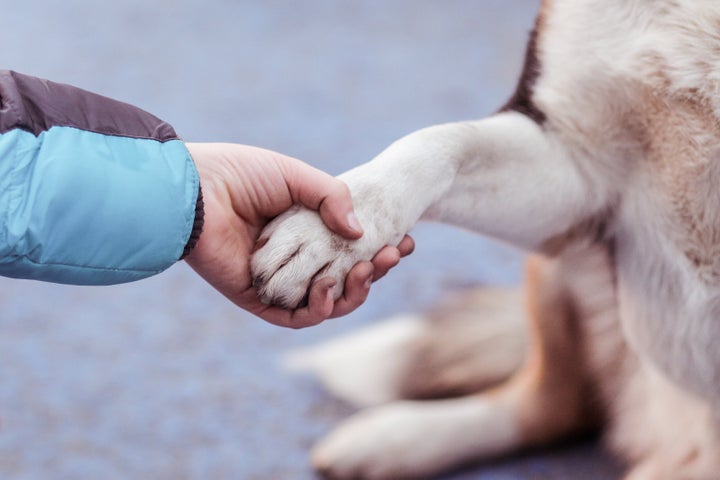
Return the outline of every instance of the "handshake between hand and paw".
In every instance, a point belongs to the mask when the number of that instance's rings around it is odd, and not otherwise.
[[[343,182],[302,162],[271,151],[237,144],[189,144],[188,148],[198,168],[205,204],[205,224],[199,242],[187,259],[188,263],[209,283],[237,305],[276,325],[299,328],[317,324],[328,318],[346,315],[366,300],[371,282],[381,277],[414,247],[412,239],[406,236],[394,246],[387,246],[370,225],[365,234],[355,217],[350,192]],[[283,214],[264,229],[270,219]]]

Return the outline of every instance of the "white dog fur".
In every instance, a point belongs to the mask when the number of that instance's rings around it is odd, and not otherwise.
[[[610,446],[628,462],[627,479],[720,479],[720,169],[720,2],[705,0],[544,0],[529,45],[525,68],[516,94],[500,112],[483,120],[430,127],[401,138],[373,160],[340,176],[350,188],[365,234],[359,241],[347,241],[329,232],[314,212],[297,209],[277,219],[262,233],[267,242],[253,257],[252,269],[259,292],[268,301],[292,308],[300,303],[314,278],[333,275],[341,285],[352,264],[369,258],[385,244],[396,244],[419,219],[431,219],[469,228],[531,251],[523,300],[504,293],[475,293],[455,300],[455,304],[430,316],[466,316],[477,309],[477,338],[512,329],[517,335],[498,334],[498,342],[514,353],[495,363],[482,347],[459,358],[452,357],[453,341],[470,342],[457,321],[388,327],[385,343],[399,347],[392,375],[379,376],[383,366],[367,349],[373,336],[357,340],[357,356],[369,355],[361,385],[343,390],[346,397],[368,403],[387,402],[356,415],[319,444],[312,455],[316,465],[327,477],[382,479],[428,477],[461,464],[559,440],[602,425]],[[497,297],[523,304],[511,318],[530,321],[527,341],[505,310],[498,314]],[[336,366],[335,378],[342,377],[342,363],[325,357],[320,363]],[[528,352],[512,347],[512,338],[521,339]],[[437,400],[402,400],[406,398],[451,397]],[[454,369],[455,374],[443,379],[443,368]],[[375,387],[378,395],[364,395]]]

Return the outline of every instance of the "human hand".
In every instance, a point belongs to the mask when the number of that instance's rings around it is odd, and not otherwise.
[[[345,315],[360,306],[368,295],[371,282],[380,278],[404,256],[412,252],[415,243],[407,235],[397,247],[386,247],[379,251],[371,262],[360,262],[350,271],[345,281],[344,295],[333,302],[335,279],[321,278],[311,286],[307,306],[291,311],[261,303],[250,278],[249,261],[261,229],[271,219],[296,204],[318,211],[328,228],[349,239],[358,239],[363,233],[354,215],[349,191],[343,182],[300,161],[275,152],[245,145],[214,143],[186,143],[187,147],[196,164],[200,177],[205,206],[205,224],[199,241],[186,260],[194,270],[220,292],[237,305],[273,324],[295,328],[315,325],[329,318]]]

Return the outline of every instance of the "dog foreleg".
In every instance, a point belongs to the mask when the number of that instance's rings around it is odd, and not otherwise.
[[[564,234],[602,208],[604,197],[581,171],[563,146],[535,122],[520,113],[505,112],[480,121],[440,125],[420,130],[397,141],[373,160],[341,175],[353,195],[356,213],[366,232],[360,240],[348,241],[329,231],[314,211],[296,209],[284,214],[269,225],[261,236],[266,245],[257,251],[252,261],[252,272],[260,294],[266,301],[289,307],[298,306],[315,277],[335,277],[341,286],[349,269],[360,260],[369,260],[382,246],[398,243],[420,218],[456,224],[528,249],[542,249],[548,240]]]

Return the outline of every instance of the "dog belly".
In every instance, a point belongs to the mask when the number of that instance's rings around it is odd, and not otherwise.
[[[619,308],[622,327],[629,345],[644,363],[649,364],[672,381],[711,402],[715,409],[720,409],[720,349],[717,345],[717,340],[720,336],[720,298],[714,289],[697,279],[692,279],[690,272],[679,270],[676,264],[669,264],[656,258],[644,264],[644,252],[627,249],[628,241],[623,248],[618,248],[617,254],[618,276],[617,280]]]

